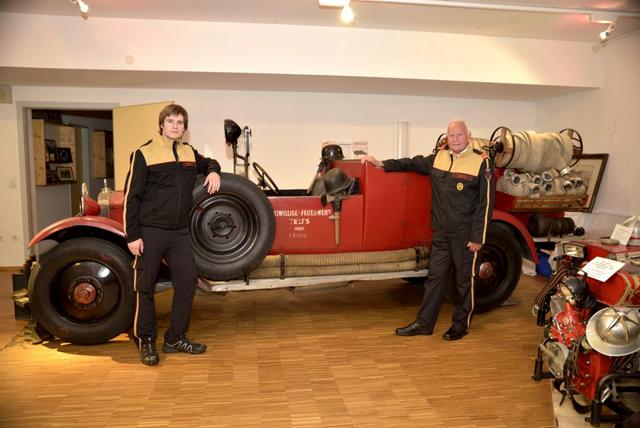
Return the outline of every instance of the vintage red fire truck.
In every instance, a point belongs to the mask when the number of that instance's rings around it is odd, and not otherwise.
[[[428,259],[431,236],[429,178],[413,173],[390,173],[356,160],[344,160],[330,150],[323,150],[323,157],[309,189],[281,190],[259,164],[252,164],[261,188],[242,175],[222,173],[221,191],[209,196],[202,187],[202,178],[195,184],[189,232],[200,277],[198,288],[207,293],[303,286],[331,282],[400,278],[421,282],[428,274]],[[53,223],[35,235],[29,244],[31,248],[46,240],[56,241],[57,245],[37,258],[28,259],[24,268],[28,278],[28,291],[22,295],[21,303],[28,307],[37,326],[64,340],[80,344],[94,344],[106,341],[131,328],[134,312],[131,261],[122,224],[123,192],[117,191],[97,202],[83,193],[79,215]],[[480,266],[475,294],[477,311],[486,311],[501,305],[513,292],[520,277],[523,257],[538,262],[535,245],[527,226],[540,205],[527,203],[528,197],[513,196],[499,191],[487,240],[479,254]],[[510,168],[527,157],[523,152],[527,142],[518,142],[507,129],[503,128],[488,140],[474,140],[474,144],[496,158],[495,179],[499,180]],[[244,161],[245,177],[249,169],[248,128],[241,129],[234,121],[225,121],[226,142],[234,152],[234,171],[238,160]],[[567,204],[553,197],[542,197],[551,222],[562,219]],[[573,135],[564,141],[564,163],[574,162],[582,147]],[[238,138],[244,134],[246,150],[245,156],[238,154]],[[159,278],[157,291],[171,287],[167,278]]]

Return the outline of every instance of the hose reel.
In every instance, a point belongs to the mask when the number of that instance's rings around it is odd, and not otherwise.
[[[576,164],[583,152],[583,143],[581,135],[574,129],[567,128],[555,133],[550,132],[544,133],[538,133],[531,131],[524,131],[513,133],[508,127],[500,126],[492,133],[490,141],[496,152],[495,163],[496,167],[514,168],[536,173],[551,169],[557,169],[562,176],[570,172],[570,167]]]

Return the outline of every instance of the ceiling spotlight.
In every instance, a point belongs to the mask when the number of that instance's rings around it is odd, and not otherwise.
[[[348,3],[343,7],[341,14],[340,13],[341,21],[345,24],[351,24],[354,22],[355,16],[353,11]]]
[[[318,0],[318,3],[320,7],[339,7],[343,8],[348,5],[349,5],[350,1],[351,0]]]
[[[82,18],[87,19],[89,14],[89,5],[82,0],[70,0],[70,4],[73,6],[78,7],[80,14]]]
[[[319,6],[325,8],[342,8],[340,16],[343,24],[349,25],[353,23],[355,18],[355,14],[350,6],[350,0],[318,0]]]
[[[612,21],[607,28],[607,29],[601,32],[600,32],[599,36],[601,41],[602,42],[606,41],[614,30],[615,29],[615,25]]]

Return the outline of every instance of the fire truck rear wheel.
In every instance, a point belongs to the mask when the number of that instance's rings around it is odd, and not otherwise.
[[[196,265],[200,275],[213,280],[227,280],[239,278],[257,268],[269,252],[275,237],[275,216],[271,205],[266,195],[257,185],[243,177],[227,173],[221,173],[221,186],[219,191],[210,195],[203,186],[203,178],[197,179],[193,194],[194,202],[191,215],[189,229]]]
[[[103,343],[129,329],[132,325],[135,308],[135,295],[132,285],[131,259],[125,250],[112,243],[102,239],[86,238],[79,238],[62,242],[40,257],[39,266],[33,270],[29,282],[29,295],[33,318],[50,333],[65,341],[83,345]]]
[[[489,311],[499,306],[507,300],[515,289],[520,277],[522,265],[522,255],[514,237],[511,233],[496,225],[492,225],[489,229],[486,242],[478,253],[476,263],[480,270],[475,279],[474,298],[475,296],[474,313],[481,313]],[[449,277],[446,298],[451,304],[457,304],[459,299],[455,284],[455,271],[452,266]]]

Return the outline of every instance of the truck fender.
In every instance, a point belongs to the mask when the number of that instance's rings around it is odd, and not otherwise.
[[[515,216],[503,211],[494,209],[492,215],[492,221],[506,223],[515,229],[514,232],[518,233],[521,240],[521,243],[525,245],[529,251],[530,258],[537,264],[539,261],[535,245],[531,236],[527,229]],[[522,255],[526,257],[526,254]]]
[[[109,218],[97,216],[77,216],[63,219],[48,226],[35,235],[29,243],[27,248],[31,248],[38,243],[46,239],[52,239],[56,240],[57,235],[67,230],[78,227],[102,230],[118,236],[124,238],[125,235],[122,224]]]

